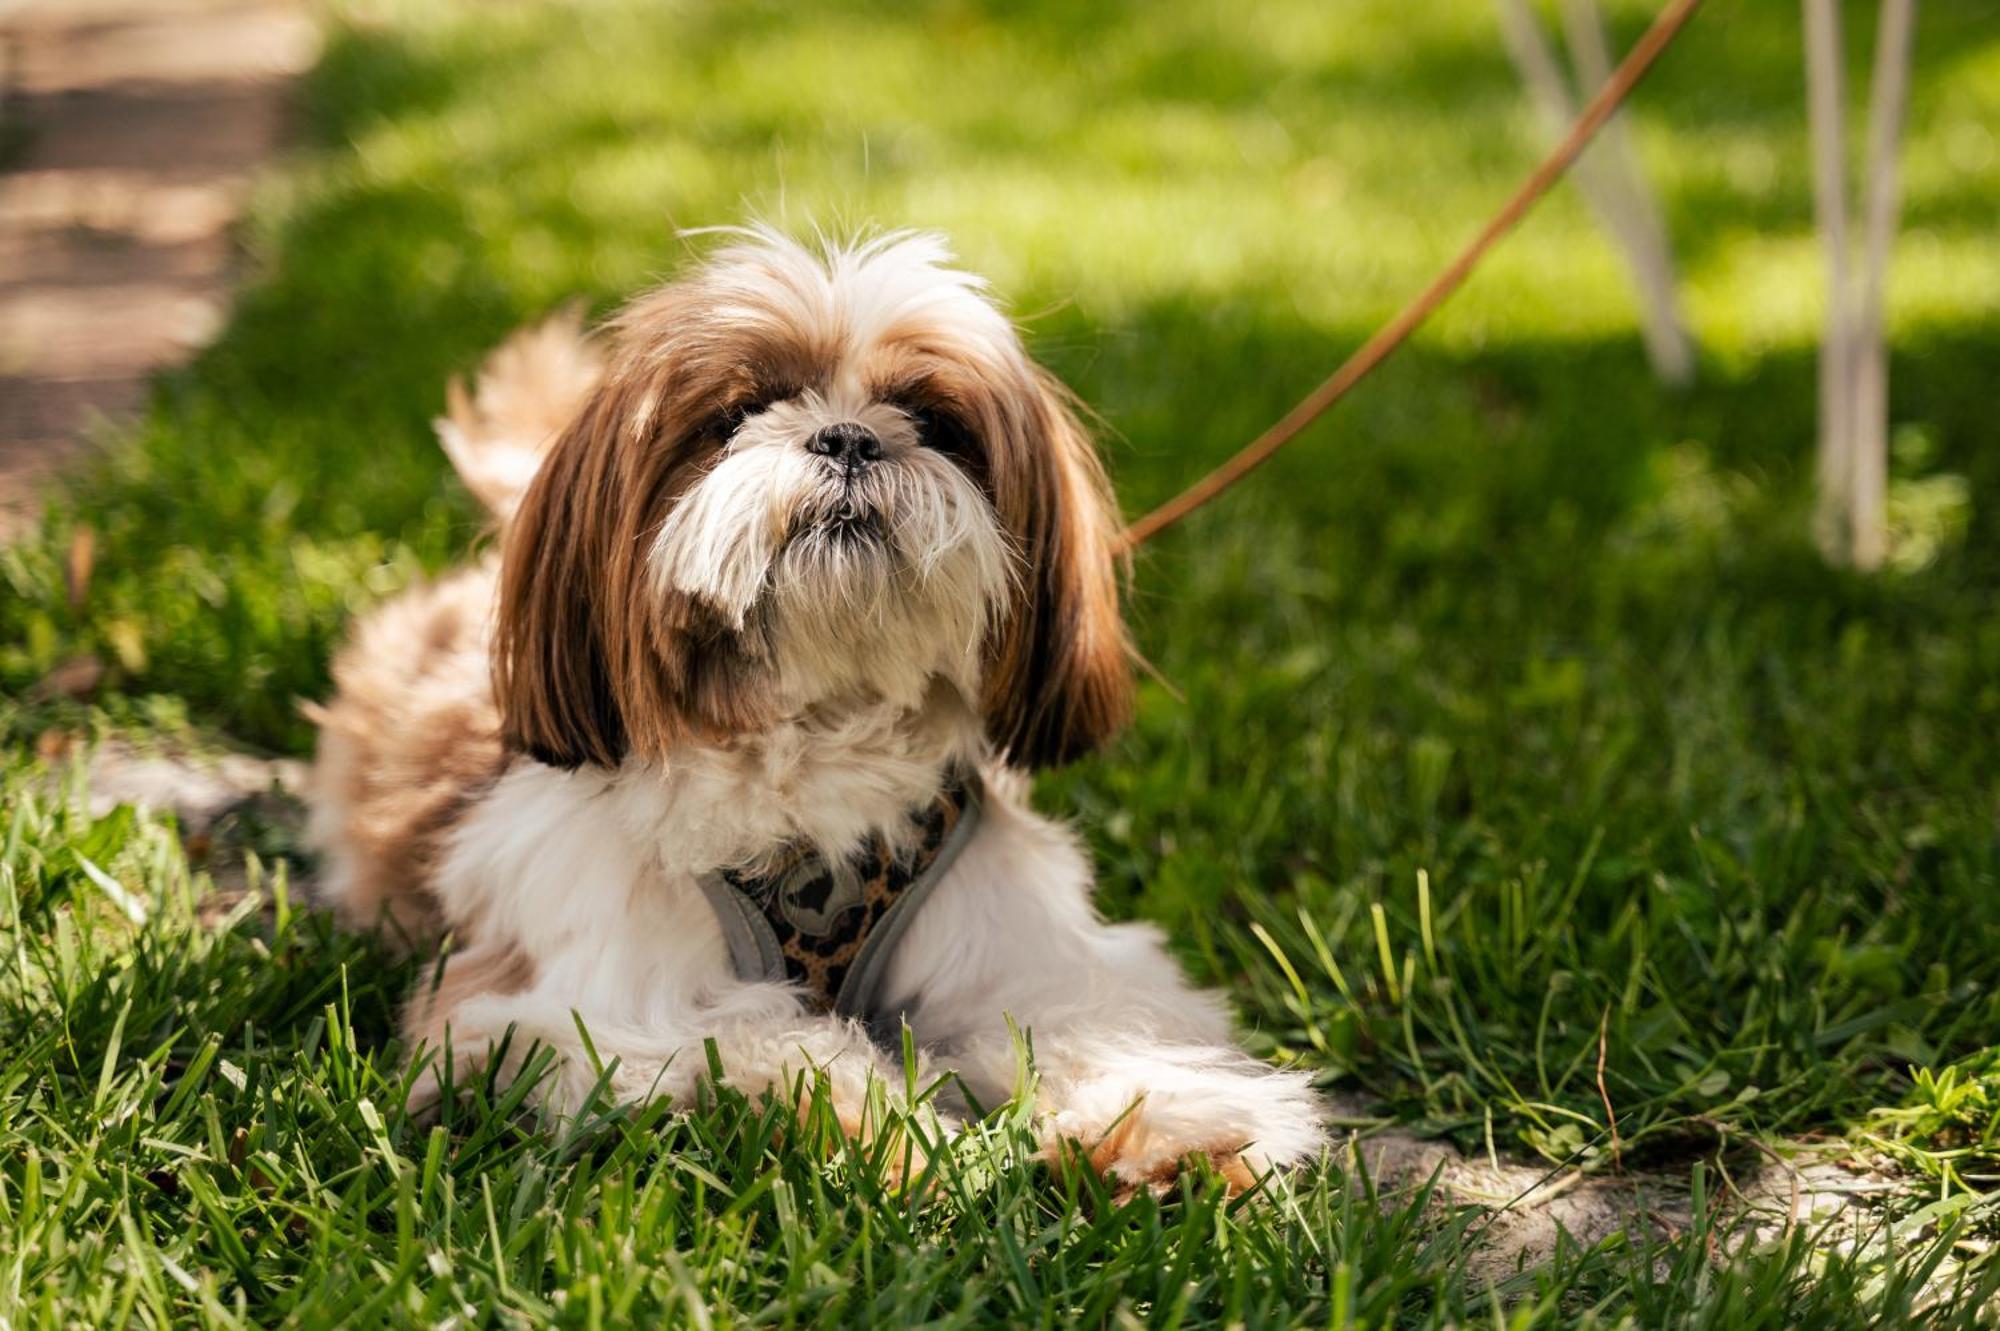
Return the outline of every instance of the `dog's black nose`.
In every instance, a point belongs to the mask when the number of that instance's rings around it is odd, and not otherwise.
[[[825,427],[818,431],[807,444],[810,451],[842,463],[850,470],[855,470],[866,464],[879,460],[882,455],[881,441],[873,432],[856,423],[844,422]]]

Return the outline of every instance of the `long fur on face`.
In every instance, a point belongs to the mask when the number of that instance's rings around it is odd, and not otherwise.
[[[1030,361],[977,278],[954,269],[935,238],[899,234],[820,256],[770,231],[750,231],[691,276],[635,303],[617,322],[602,384],[550,450],[512,523],[504,558],[495,684],[508,740],[543,761],[565,767],[663,757],[680,741],[727,738],[805,711],[884,703],[915,707],[945,684],[979,715],[995,748],[1024,767],[1065,761],[1103,741],[1129,713],[1130,677],[1112,550],[1115,521],[1101,467],[1060,386]],[[854,474],[811,448],[827,426],[857,426],[878,441],[880,460]]]

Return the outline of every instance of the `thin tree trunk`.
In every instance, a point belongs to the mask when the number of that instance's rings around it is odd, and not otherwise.
[[[1675,311],[1672,263],[1662,227],[1650,237],[1639,204],[1622,185],[1600,137],[1600,144],[1592,146],[1577,160],[1574,170],[1579,189],[1620,251],[1639,289],[1643,334],[1649,359],[1663,381],[1684,383],[1692,369],[1692,357]],[[1540,114],[1552,133],[1562,134],[1576,116],[1576,107],[1567,81],[1527,0],[1495,0],[1503,41]],[[1607,51],[1602,77],[1609,78],[1609,60]],[[1606,129],[1620,123],[1615,116]]]
[[[1646,308],[1648,350],[1657,371],[1669,383],[1684,384],[1693,377],[1693,352],[1679,306],[1671,242],[1658,200],[1649,182],[1623,113],[1612,117],[1599,133],[1609,179],[1618,196],[1630,235],[1628,251]],[[1581,90],[1600,89],[1611,78],[1613,62],[1597,0],[1564,0],[1563,13],[1566,39]]]
[[[1854,373],[1848,525],[1853,563],[1864,570],[1878,568],[1887,555],[1886,510],[1888,455],[1888,358],[1884,327],[1887,272],[1896,227],[1900,199],[1898,154],[1906,105],[1916,0],[1882,0],[1870,94],[1869,139],[1862,221],[1864,231],[1858,304],[1854,316]]]
[[[1817,463],[1818,497],[1813,531],[1822,551],[1831,562],[1848,563],[1852,467],[1851,381],[1853,368],[1844,173],[1844,85],[1838,0],[1802,0],[1805,34],[1809,121],[1813,155],[1816,215],[1826,259],[1826,313],[1819,359],[1819,433]]]

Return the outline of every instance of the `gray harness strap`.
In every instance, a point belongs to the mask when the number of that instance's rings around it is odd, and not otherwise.
[[[877,835],[844,861],[830,864],[810,848],[789,847],[774,870],[756,877],[721,868],[704,875],[699,882],[719,921],[737,975],[744,980],[798,983],[816,1009],[866,1021],[879,1040],[894,1037],[901,1014],[877,1011],[880,990],[896,947],[913,918],[973,835],[981,818],[982,792],[976,772],[956,773],[938,797],[913,816],[921,832],[917,844],[898,854]]]

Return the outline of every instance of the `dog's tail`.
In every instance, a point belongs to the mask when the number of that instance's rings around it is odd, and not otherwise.
[[[487,357],[470,387],[456,377],[447,386],[447,413],[434,422],[440,443],[462,481],[505,529],[549,447],[570,423],[603,375],[602,360],[584,333],[581,303],[564,307],[541,322],[516,331]]]

